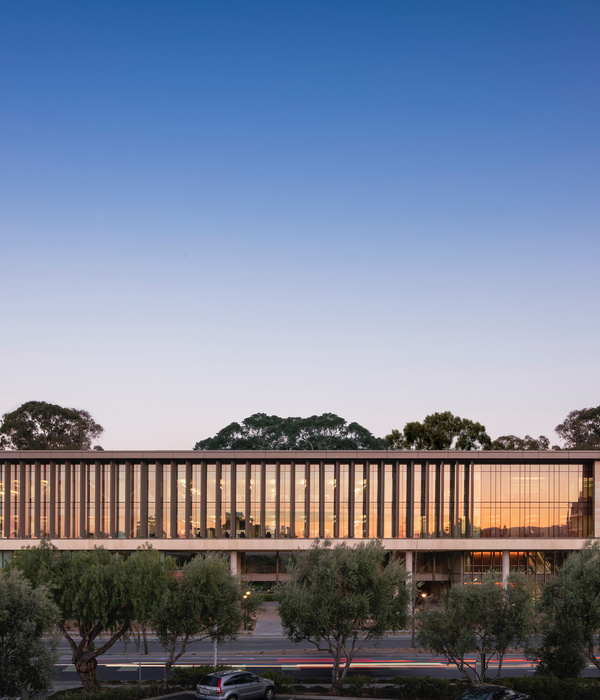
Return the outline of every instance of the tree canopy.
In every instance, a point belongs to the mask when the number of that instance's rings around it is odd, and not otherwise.
[[[210,638],[219,642],[237,637],[242,620],[241,605],[241,592],[237,578],[231,574],[229,563],[225,557],[216,553],[210,553],[206,555],[198,555],[191,561],[185,564],[179,577],[173,579],[171,583],[157,599],[151,615],[151,625],[168,654],[161,684],[166,688],[170,671],[174,663],[185,653],[187,646],[190,642]]]
[[[564,442],[564,448],[569,449],[587,450],[592,449],[600,449],[600,406],[593,408],[587,408],[571,411],[567,416],[563,422],[556,426],[555,431]]]
[[[600,631],[600,548],[597,542],[592,543],[588,542],[582,550],[571,553],[557,576],[546,584],[542,590],[541,605],[544,619],[542,649],[544,653],[541,658],[551,668],[560,665],[560,658],[571,658],[571,663],[577,664],[577,659],[583,656],[600,670],[600,658],[595,641]]]
[[[453,415],[450,411],[428,415],[422,422],[407,422],[402,432],[397,429],[393,430],[385,439],[387,444],[393,449],[440,450],[456,449],[461,450],[484,449],[490,449],[492,442],[483,425],[479,423]]]
[[[494,679],[499,677],[504,656],[509,646],[526,643],[533,629],[533,616],[532,597],[524,582],[516,577],[509,578],[507,589],[503,589],[496,578],[488,573],[479,585],[470,583],[453,585],[439,603],[429,600],[422,614],[418,638],[422,646],[444,656],[451,663],[473,684],[485,683],[490,661],[495,657],[498,661],[498,668]],[[471,660],[474,654],[477,662]]]
[[[165,578],[161,569],[148,565],[147,558],[162,561],[152,549],[139,550],[127,558],[99,547],[92,550],[62,551],[45,541],[38,546],[26,548],[13,553],[13,566],[21,570],[34,586],[47,584],[59,611],[58,626],[72,650],[72,661],[86,691],[91,692],[97,688],[96,675],[97,657],[109,650],[115,642],[128,633],[138,614],[144,615],[150,594],[159,595]],[[70,629],[74,626],[80,640],[78,641]],[[166,559],[165,566],[171,565],[172,560]],[[100,639],[101,633],[108,634]]]
[[[54,673],[54,664],[58,658],[57,647],[54,638],[46,636],[53,631],[59,616],[58,608],[53,602],[46,588],[42,586],[35,589],[19,570],[0,573],[0,696],[18,697],[48,690]]]
[[[381,449],[385,447],[385,442],[377,438],[367,429],[355,422],[349,423],[344,419],[332,413],[325,413],[319,416],[315,415],[307,418],[270,416],[263,413],[256,413],[246,418],[240,423],[234,422],[222,429],[213,437],[198,441],[193,449],[199,450],[235,449],[240,450],[332,450],[355,449]]]
[[[328,541],[322,544],[317,543],[310,550],[298,553],[288,572],[292,573],[292,581],[280,586],[277,594],[281,620],[285,633],[293,642],[308,641],[321,651],[326,651],[333,657],[332,676],[332,691],[339,692],[353,659],[367,640],[382,637],[384,633],[401,629],[405,626],[410,595],[406,586],[406,570],[393,559],[384,567],[386,553],[381,544],[375,540],[352,548],[344,544],[333,548]]]
[[[91,449],[92,441],[100,436],[104,429],[96,423],[88,412],[84,410],[63,407],[41,401],[28,401],[15,410],[4,414],[0,428],[0,449],[19,450],[45,450],[68,449],[87,450]],[[101,449],[97,446],[93,449]]]
[[[541,434],[537,439],[527,434],[523,439],[514,435],[506,435],[500,436],[493,441],[492,445],[492,449],[499,450],[533,450],[537,451],[550,449],[550,440]]]

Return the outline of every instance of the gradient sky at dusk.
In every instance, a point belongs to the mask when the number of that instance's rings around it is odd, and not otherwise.
[[[284,416],[334,412],[379,434],[444,409],[484,423],[490,434],[548,434],[572,409],[600,405],[600,74],[600,3],[596,1],[264,1],[85,2],[6,0],[0,6],[0,234],[2,322],[0,349],[0,414],[33,399],[86,409],[107,429],[101,443],[107,449],[186,449],[230,422],[260,411]]]

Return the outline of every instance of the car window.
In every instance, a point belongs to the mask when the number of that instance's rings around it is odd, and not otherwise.
[[[200,680],[199,685],[202,685],[212,687],[217,687],[219,683],[219,677],[210,675],[206,675]]]
[[[237,675],[233,676],[227,680],[224,684],[226,686],[238,685],[244,682],[244,675],[246,674],[235,674]]]
[[[260,682],[260,678],[254,674],[248,673],[247,675],[246,673],[247,678],[247,682],[252,683],[256,683]]]

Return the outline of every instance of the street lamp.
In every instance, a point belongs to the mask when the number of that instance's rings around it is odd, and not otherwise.
[[[244,630],[247,630],[247,626],[249,619],[249,614],[250,602],[249,598],[251,594],[251,590],[247,590],[243,597],[244,621]]]

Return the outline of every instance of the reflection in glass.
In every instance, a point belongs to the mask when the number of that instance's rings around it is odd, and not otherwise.
[[[276,464],[267,464],[265,467],[265,536],[270,538],[276,535]]]
[[[306,535],[306,513],[305,509],[306,499],[306,465],[302,464],[294,464],[294,469],[295,501],[294,505],[295,509],[294,526],[294,536],[298,538],[304,538]]]
[[[251,492],[250,515],[250,538],[261,538],[261,496],[262,486],[262,464],[251,464],[251,479],[250,486]]]
[[[291,506],[290,502],[291,496],[291,464],[280,464],[280,519],[279,532],[278,536],[284,538],[289,538],[291,534]]]
[[[226,538],[230,537],[231,529],[231,465],[227,464],[222,464],[221,469],[220,489],[221,497],[221,512],[220,516],[221,528],[221,536]]]

